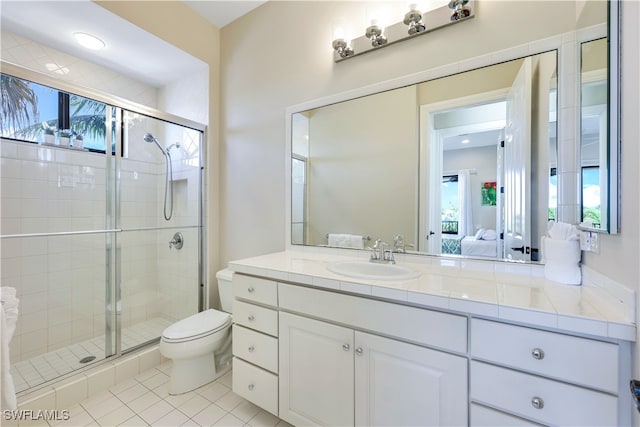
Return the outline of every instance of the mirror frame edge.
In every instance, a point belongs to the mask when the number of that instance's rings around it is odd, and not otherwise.
[[[621,136],[620,121],[621,99],[621,77],[620,73],[621,49],[620,37],[621,23],[620,1],[616,0],[609,0],[608,15],[608,79],[607,83],[608,87],[609,115],[608,119],[609,129],[608,142],[609,184],[609,197],[608,204],[609,212],[608,219],[609,223],[607,228],[608,234],[618,234],[621,221],[621,200],[619,196],[621,185],[620,165],[621,157],[620,153],[621,147],[620,134]]]

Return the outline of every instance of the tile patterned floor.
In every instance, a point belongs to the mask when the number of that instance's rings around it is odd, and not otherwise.
[[[11,368],[11,373],[17,393],[38,385],[87,366],[79,362],[83,357],[94,356],[96,361],[104,360],[105,350],[105,344],[104,335],[87,341],[68,346],[22,361],[14,363]],[[122,334],[122,349],[130,348],[159,337],[164,329],[173,322],[163,318],[153,318],[123,329]]]
[[[287,423],[238,396],[231,389],[231,373],[226,374],[216,381],[188,393],[174,396],[169,395],[167,391],[171,361],[144,372],[137,377],[116,385],[108,390],[93,396],[68,409],[71,416],[68,420],[49,424],[56,427],[71,426],[214,426],[291,427]]]

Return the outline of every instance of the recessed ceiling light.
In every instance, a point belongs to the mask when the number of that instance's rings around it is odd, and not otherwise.
[[[462,144],[466,144],[470,143],[470,140],[468,139],[465,139],[461,140],[461,142]]]
[[[82,46],[88,49],[95,50],[100,50],[105,47],[105,43],[100,39],[90,34],[79,32],[75,32],[74,36],[77,42]]]

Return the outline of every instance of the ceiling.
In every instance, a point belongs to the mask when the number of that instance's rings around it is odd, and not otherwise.
[[[160,87],[196,70],[206,67],[205,63],[157,37],[145,31],[89,0],[61,1],[42,1],[2,0],[0,11],[0,27],[18,35],[77,57],[100,65],[154,86]],[[222,27],[264,3],[266,1],[254,1],[237,0],[233,1],[185,1],[184,3],[217,27]],[[75,41],[72,34],[79,31],[90,33],[100,38],[107,44],[102,51],[91,51],[81,47]]]
[[[267,0],[256,1],[248,0],[226,0],[228,1],[218,0],[211,1],[195,0],[190,1],[182,0],[185,4],[205,18],[214,25],[219,28],[223,27],[266,2]]]

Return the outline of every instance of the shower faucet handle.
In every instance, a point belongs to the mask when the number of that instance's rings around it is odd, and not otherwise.
[[[183,247],[184,241],[183,236],[181,232],[176,232],[173,237],[169,242],[169,249],[171,249],[174,247],[178,250],[179,250]]]

